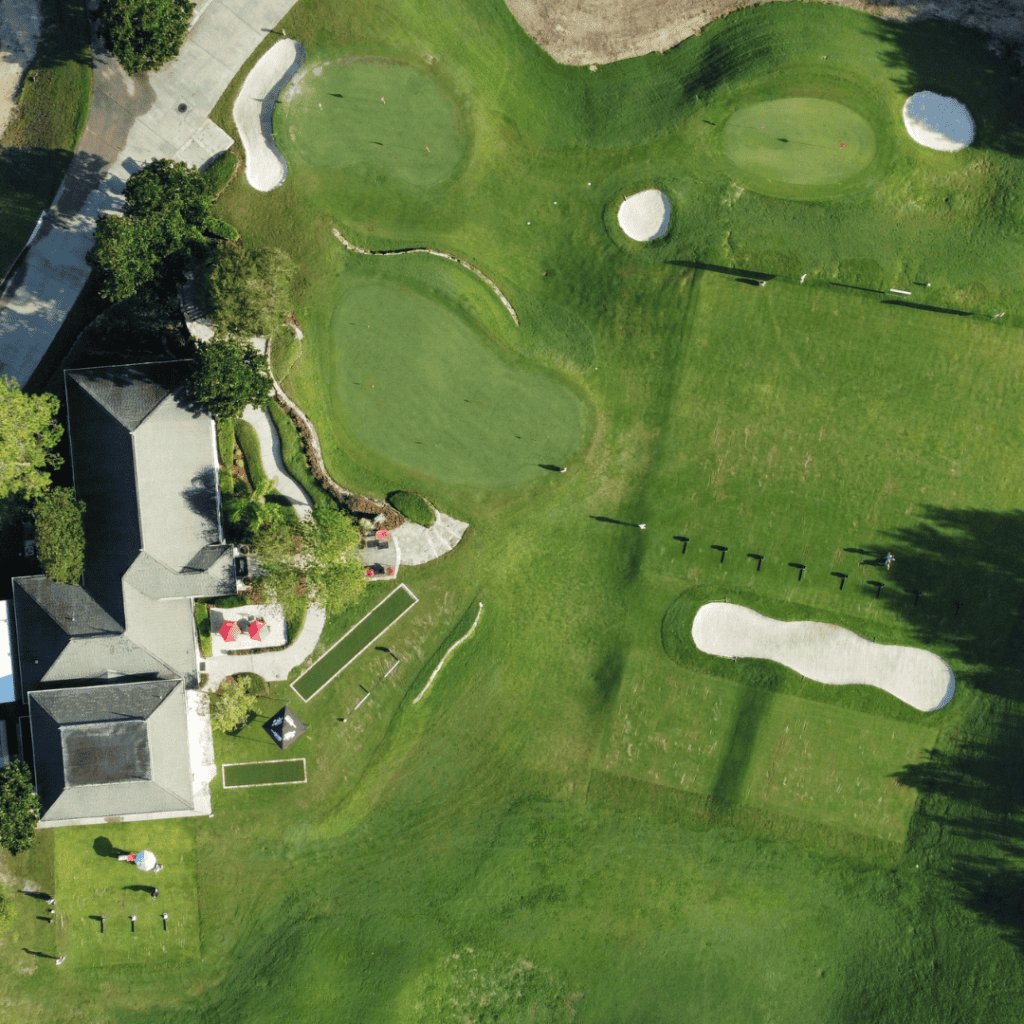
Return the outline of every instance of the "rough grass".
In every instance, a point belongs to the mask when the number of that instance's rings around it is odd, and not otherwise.
[[[246,473],[254,491],[269,487],[269,480],[263,466],[259,439],[253,426],[243,419],[237,419],[234,424],[234,437],[242,453],[245,463]]]

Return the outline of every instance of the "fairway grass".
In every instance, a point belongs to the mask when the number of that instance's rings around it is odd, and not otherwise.
[[[290,758],[277,760],[228,764],[222,765],[222,784],[225,789],[305,783],[307,779],[305,758]]]
[[[295,693],[306,703],[315,696],[394,623],[416,604],[417,598],[404,584],[400,584],[373,609],[357,623],[309,669],[290,684]]]

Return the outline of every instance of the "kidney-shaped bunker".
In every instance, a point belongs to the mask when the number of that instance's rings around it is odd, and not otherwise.
[[[808,678],[825,684],[864,684],[878,687],[921,711],[935,711],[949,703],[955,692],[954,673],[946,662],[931,652],[903,646],[877,644],[839,626],[809,621],[785,622],[767,617],[745,607],[723,602],[713,602],[700,607],[694,619],[692,633],[695,646],[705,653],[726,657],[763,658],[779,662]]]

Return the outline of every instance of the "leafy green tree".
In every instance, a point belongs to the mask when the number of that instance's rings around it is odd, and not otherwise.
[[[258,707],[258,697],[249,691],[248,683],[227,677],[217,692],[207,696],[208,712],[212,729],[223,732],[231,732],[248,722],[249,715]]]
[[[263,599],[280,603],[288,607],[298,594],[323,606],[329,614],[334,614],[350,604],[362,591],[367,582],[359,556],[359,531],[353,521],[336,507],[325,507],[318,509],[315,519],[296,522],[279,521],[265,526],[253,536],[251,543],[258,568],[257,584]]]
[[[58,468],[64,460],[51,450],[62,438],[63,428],[56,420],[60,400],[53,394],[25,395],[12,377],[0,376],[0,499],[14,494],[34,498],[48,487],[51,479],[48,470]]]
[[[45,573],[54,582],[69,585],[78,585],[85,568],[85,534],[83,524],[83,516],[86,508],[85,503],[77,500],[71,488],[59,487],[52,489],[37,499],[34,508],[38,547],[38,557]]]
[[[198,366],[188,383],[189,393],[215,419],[240,416],[248,404],[258,408],[265,408],[269,400],[273,385],[267,357],[255,349],[248,341],[240,342],[219,335],[199,349]]]
[[[291,287],[296,268],[290,257],[280,250],[256,247],[244,249],[234,245],[215,245],[209,250],[207,260],[200,273],[203,286],[205,304],[212,309],[217,326],[227,334],[244,339],[255,337],[273,337],[281,328],[291,310]]]
[[[31,848],[41,809],[40,800],[33,791],[31,773],[28,765],[15,758],[0,770],[0,844],[13,855]]]
[[[157,70],[177,56],[186,37],[195,5],[191,0],[103,0],[98,13],[100,19],[99,34],[107,46],[117,58],[127,74],[134,76],[146,71]]]
[[[214,198],[212,182],[202,172],[183,163],[162,159],[152,161],[129,178],[125,190],[126,207],[123,216],[103,215],[98,220],[92,249],[87,255],[87,262],[101,273],[100,295],[111,302],[127,298],[152,281],[162,280],[164,285],[205,247],[203,227],[209,218],[208,209]]]

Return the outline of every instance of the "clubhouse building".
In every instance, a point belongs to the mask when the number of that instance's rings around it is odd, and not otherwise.
[[[24,756],[32,765],[43,810],[39,827],[210,814],[209,784],[216,771],[209,720],[201,712],[199,647],[194,614],[194,599],[236,594],[235,551],[225,543],[220,524],[215,426],[211,418],[190,406],[183,387],[191,366],[185,360],[65,371],[69,439],[76,494],[85,502],[86,568],[79,586],[59,585],[40,575],[13,579],[12,619],[15,696],[28,710],[21,720]]]

